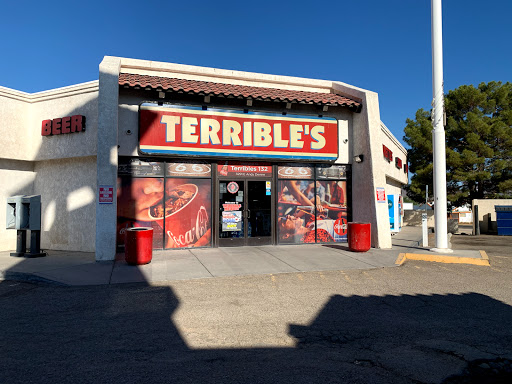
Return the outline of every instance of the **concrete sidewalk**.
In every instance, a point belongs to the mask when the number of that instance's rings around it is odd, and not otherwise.
[[[58,251],[48,251],[48,257],[30,259],[11,257],[9,252],[0,252],[0,279],[12,280],[37,281],[65,285],[102,285],[122,283],[136,283],[145,282],[149,284],[177,280],[194,279],[241,275],[271,274],[299,272],[337,270],[368,269],[384,267],[395,267],[400,254],[432,254],[428,250],[419,246],[421,242],[421,227],[404,227],[401,232],[393,236],[393,249],[371,249],[365,253],[350,252],[346,243],[333,245],[290,245],[224,248],[204,248],[166,251],[160,250],[153,252],[153,259],[150,264],[138,266],[127,265],[121,254],[113,262],[96,262],[93,253]],[[481,258],[479,251],[464,251],[464,257]]]

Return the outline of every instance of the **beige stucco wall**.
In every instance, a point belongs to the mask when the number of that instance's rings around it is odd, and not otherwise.
[[[0,145],[2,149],[0,153],[0,220],[5,223],[6,197],[22,194],[32,194],[41,195],[42,205],[42,222],[41,245],[43,249],[53,249],[83,251],[94,251],[95,228],[96,152],[98,117],[97,109],[98,81],[31,94],[0,87]],[[43,120],[71,116],[78,114],[86,116],[86,132],[42,137],[41,132],[41,124]],[[5,225],[0,226],[0,250],[14,250],[16,246],[16,230],[5,230]]]
[[[91,82],[32,94],[0,87],[0,117],[2,122],[0,129],[2,150],[0,154],[0,158],[27,160],[43,160],[96,155],[98,81]],[[42,137],[41,132],[41,125],[43,120],[72,116],[78,114],[86,116],[86,131],[72,134],[66,134]]]
[[[380,146],[381,152],[379,158],[380,159],[379,166],[379,171],[385,173],[388,180],[394,180],[401,185],[408,184],[408,174],[403,170],[407,160],[407,151],[395,137],[391,133],[385,125],[381,124]],[[393,159],[390,163],[384,158],[383,151],[383,144],[393,152]],[[395,159],[399,157],[402,161],[402,167],[397,169]]]
[[[83,86],[76,90],[51,96],[41,97],[40,100],[32,105],[32,114],[30,128],[33,138],[32,151],[29,156],[36,160],[45,160],[96,155],[98,116],[97,108],[98,88],[97,83],[93,82],[92,84]],[[43,120],[58,118],[74,115],[82,115],[86,117],[86,128],[85,132],[47,136],[41,136],[41,124]]]
[[[83,251],[90,252],[94,251],[95,237],[95,225],[96,169],[96,156],[36,162],[35,169],[37,174],[34,190],[41,195],[42,205],[42,223],[41,244],[42,248],[61,250]]]
[[[480,226],[480,233],[497,232],[497,227],[495,207],[497,205],[512,205],[512,199],[474,199],[472,202],[472,212],[475,213],[475,205],[478,205],[478,218],[474,217],[474,223],[478,222]],[[473,233],[475,233],[475,229],[473,229]]]
[[[30,104],[26,98],[24,93],[2,87],[0,87],[0,141],[1,145],[0,158],[7,159],[31,160],[32,134],[25,128],[29,126],[31,109]]]

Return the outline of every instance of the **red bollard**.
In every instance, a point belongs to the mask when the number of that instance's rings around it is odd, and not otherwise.
[[[125,250],[125,259],[128,264],[135,265],[147,264],[151,262],[152,258],[153,230],[153,228],[145,227],[134,227],[126,229]]]
[[[350,251],[359,252],[364,252],[368,251],[371,247],[371,223],[364,223],[348,222],[348,243]]]

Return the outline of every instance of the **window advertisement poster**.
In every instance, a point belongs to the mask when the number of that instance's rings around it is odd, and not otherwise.
[[[317,178],[322,179],[346,179],[347,174],[348,170],[348,166],[344,165],[333,165],[329,166],[317,167]]]
[[[126,229],[132,227],[153,227],[153,249],[211,246],[211,164],[193,163],[175,163],[149,162],[138,159],[125,159],[120,161],[117,194],[117,247],[124,247]],[[152,177],[141,177],[143,175]]]
[[[230,231],[241,231],[242,229],[242,212],[238,211],[223,211],[222,214],[222,230],[223,232]]]
[[[165,219],[165,248],[179,248],[209,246],[211,242],[211,179],[172,178],[167,178],[165,184],[165,203],[161,212],[161,205],[155,206],[155,210],[150,213],[162,227]]]
[[[338,242],[347,242],[347,188],[345,180],[329,180],[327,181],[316,181],[317,233],[317,242],[321,243]]]
[[[347,191],[346,180],[327,180],[323,181],[303,180],[279,180],[278,220],[278,235],[280,243],[291,243],[295,244],[306,243],[320,243],[347,242]]]
[[[166,163],[166,176],[171,177],[211,177],[211,165],[208,163],[187,163],[184,162],[180,163]]]
[[[117,247],[124,247],[125,241],[125,233],[127,228],[136,227],[153,227],[153,249],[163,248],[163,229],[151,212],[159,211],[163,211],[164,183],[163,178],[135,178],[126,176],[118,178],[117,195]]]
[[[284,166],[278,166],[278,177],[281,179],[313,179],[314,175],[314,171],[313,167],[305,166],[288,165]]]
[[[144,177],[164,177],[164,162],[158,162],[142,159],[144,158],[120,158],[118,166],[118,175],[121,176]]]
[[[278,185],[278,239],[279,243],[290,244],[315,243],[315,214],[316,212],[313,180],[279,180]]]

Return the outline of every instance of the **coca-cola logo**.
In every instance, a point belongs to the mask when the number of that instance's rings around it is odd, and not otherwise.
[[[170,230],[167,231],[167,235],[172,238],[175,244],[179,247],[185,247],[195,243],[199,239],[208,231],[209,225],[208,213],[205,207],[201,206],[198,211],[196,217],[195,226],[181,234],[176,235]]]
[[[207,209],[203,206],[202,205],[198,211],[198,212],[196,220],[196,233],[197,239],[200,239],[207,231],[209,227],[209,223]]]
[[[335,233],[341,236],[347,234],[347,223],[346,219],[337,219],[334,224],[334,229]]]

